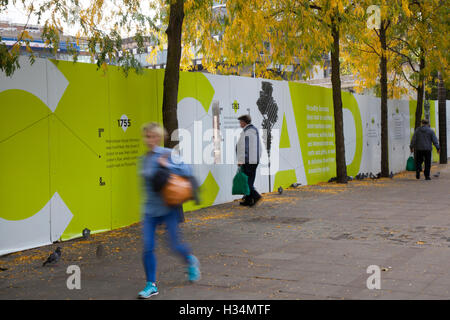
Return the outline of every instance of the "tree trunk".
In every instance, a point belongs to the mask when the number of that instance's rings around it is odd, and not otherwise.
[[[439,71],[438,75],[439,79],[438,88],[438,93],[439,127],[439,133],[440,155],[440,164],[447,164],[448,157],[447,152],[447,129],[446,124],[447,126],[446,105],[446,88],[445,88],[441,73]]]
[[[173,132],[178,129],[177,108],[179,78],[181,54],[181,42],[182,28],[184,17],[184,0],[171,1],[170,8],[169,24],[166,32],[168,39],[167,59],[164,77],[163,90],[163,104],[162,108],[163,118],[163,124],[169,135],[168,139],[165,142],[165,146],[169,148],[175,147],[178,143],[178,137],[171,138]]]
[[[416,129],[421,126],[421,122],[423,106],[425,89],[423,71],[425,67],[425,58],[421,56],[420,63],[419,78],[419,82],[417,90],[417,102],[415,114],[415,129]]]
[[[381,177],[388,177],[390,173],[389,170],[389,151],[388,128],[388,109],[387,102],[388,98],[387,85],[387,62],[386,51],[387,47],[386,40],[386,21],[383,21],[379,32],[379,38],[382,50],[380,62],[380,73],[381,101]]]
[[[339,28],[335,21],[332,21],[332,27],[333,47],[331,51],[331,80],[332,84],[333,106],[334,112],[335,134],[336,156],[337,183],[347,183],[347,174],[345,154],[345,148],[343,124],[343,117],[342,104],[341,91],[340,68],[340,64],[339,57],[340,53],[339,49],[339,37],[340,35]]]

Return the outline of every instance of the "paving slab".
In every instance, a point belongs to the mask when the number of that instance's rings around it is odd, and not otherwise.
[[[194,284],[188,283],[184,261],[168,248],[164,228],[158,229],[156,254],[158,261],[157,281],[160,293],[151,299],[160,300],[187,299],[191,300],[216,299],[299,300],[356,299],[381,300],[418,299],[450,299],[450,166],[433,164],[432,172],[441,171],[440,178],[429,181],[415,180],[414,173],[404,172],[391,179],[352,181],[345,185],[326,183],[283,190],[283,194],[265,193],[261,204],[254,208],[244,208],[236,201],[186,213],[186,222],[181,225],[182,237],[193,249],[201,264],[202,279]],[[86,239],[76,239],[0,257],[0,299],[125,299],[134,299],[145,284],[145,278],[142,262],[142,229],[140,223],[129,227],[93,235]],[[78,265],[81,271],[81,289],[68,290],[67,267],[71,265]],[[379,266],[381,289],[368,290],[367,279],[372,275],[366,271],[370,265]],[[63,257],[57,266],[42,268],[42,262],[57,246],[62,246]],[[99,245],[104,246],[104,255],[98,258],[95,251]]]

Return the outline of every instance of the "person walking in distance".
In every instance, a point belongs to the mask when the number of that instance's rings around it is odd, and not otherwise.
[[[237,159],[238,165],[248,177],[248,183],[250,191],[249,195],[244,197],[244,201],[240,202],[241,205],[248,206],[252,206],[261,200],[261,196],[254,187],[254,183],[257,169],[261,155],[259,132],[256,127],[251,124],[251,119],[250,115],[243,115],[238,118],[240,122],[240,126],[243,130],[241,134],[236,147],[237,151]]]
[[[422,165],[422,162],[425,162],[424,175],[426,180],[431,180],[430,175],[432,148],[433,144],[436,147],[438,154],[440,151],[438,140],[435,133],[429,126],[429,121],[425,119],[421,120],[421,127],[416,129],[411,140],[410,147],[411,152],[415,151],[416,159],[415,157],[416,171],[416,179],[420,179],[420,173]]]
[[[190,247],[180,241],[180,232],[178,224],[182,213],[182,206],[177,206],[173,207],[166,205],[160,193],[154,191],[153,186],[152,179],[160,166],[168,168],[171,173],[186,177],[191,176],[191,167],[183,163],[180,158],[173,154],[171,149],[164,148],[160,147],[162,139],[166,136],[165,131],[158,123],[150,123],[143,126],[142,132],[144,143],[147,147],[149,151],[143,158],[141,164],[140,173],[144,181],[146,199],[144,203],[143,228],[143,261],[147,283],[144,289],[138,293],[138,298],[148,298],[159,293],[156,284],[156,259],[154,251],[155,243],[155,232],[157,225],[165,223],[170,245],[173,250],[183,257],[183,259],[187,265],[188,279],[191,282],[200,280],[199,260],[192,254]]]

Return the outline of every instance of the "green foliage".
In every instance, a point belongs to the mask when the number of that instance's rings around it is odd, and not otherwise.
[[[126,75],[132,69],[139,73],[143,70],[139,62],[129,50],[123,48],[123,38],[132,37],[136,42],[138,53],[144,53],[144,44],[149,41],[159,45],[159,38],[158,34],[160,30],[157,26],[158,22],[156,18],[141,13],[141,2],[136,0],[126,0],[114,2],[114,6],[102,0],[91,0],[84,8],[79,0],[55,0],[41,1],[37,7],[32,0],[23,0],[18,3],[13,0],[12,5],[23,5],[30,17],[36,17],[39,23],[44,25],[42,32],[42,39],[55,56],[63,40],[67,43],[67,50],[75,63],[78,59],[80,53],[73,43],[86,43],[92,61],[96,63],[99,69],[106,71],[108,63],[120,66]],[[30,61],[34,62],[35,56],[29,44],[30,37],[23,32],[18,35],[17,44],[8,49],[5,44],[0,44],[0,70],[9,76],[20,66],[18,58],[21,46],[25,45]],[[76,34],[71,37],[63,36],[64,28],[69,26],[78,26]],[[0,12],[6,9],[7,5],[12,3],[5,0],[0,0]],[[153,0],[146,4],[154,7]]]
[[[399,98],[410,88],[417,89],[422,78],[429,81],[431,72],[439,70],[443,73],[445,80],[448,76],[449,45],[446,38],[449,31],[447,6],[443,6],[440,0],[409,1],[405,0],[390,1],[380,0],[375,1],[369,0],[360,0],[356,2],[362,7],[358,10],[355,6],[354,15],[358,19],[354,19],[355,29],[347,38],[347,42],[344,46],[345,63],[351,66],[353,72],[359,75],[359,88],[360,92],[365,88],[371,88],[377,85],[380,72],[379,67],[379,60],[382,54],[386,56],[388,65],[389,94],[390,98]],[[381,22],[389,23],[386,33],[387,39],[387,49],[384,53],[380,46],[378,29],[369,29],[366,24],[370,16],[365,9],[372,5],[379,5]],[[421,69],[419,65],[422,58],[425,62],[425,66]]]
[[[193,56],[203,56],[203,66],[211,72],[241,73],[245,66],[255,67],[256,76],[278,78],[282,74],[291,76],[288,66],[293,68],[304,77],[309,77],[313,66],[323,63],[322,54],[330,52],[332,41],[330,27],[333,22],[340,30],[344,61],[343,70],[348,73],[349,68],[360,75],[360,86],[366,88],[376,86],[379,48],[374,44],[375,30],[369,30],[366,25],[368,14],[366,10],[369,5],[379,5],[382,10],[382,18],[391,20],[389,49],[386,53],[391,73],[390,92],[392,97],[400,93],[402,71],[405,75],[404,79],[415,86],[420,76],[409,67],[418,63],[417,48],[424,48],[422,55],[427,57],[425,76],[429,78],[430,72],[440,69],[446,81],[448,74],[449,42],[446,38],[448,34],[448,8],[438,0],[407,1],[363,0],[352,1],[348,0],[230,0],[226,1],[198,0],[185,0],[184,12],[182,69],[192,67]],[[130,52],[123,48],[123,38],[133,36],[140,52],[150,43],[153,50],[148,59],[154,58],[157,52],[163,50],[167,43],[165,31],[168,23],[170,0],[141,1],[137,0],[117,0],[112,6],[102,0],[91,0],[87,6],[78,0],[52,0],[42,1],[36,6],[32,0],[11,1],[0,0],[0,13],[8,5],[23,4],[30,16],[37,17],[40,23],[45,23],[43,38],[53,52],[57,52],[65,26],[79,25],[77,34],[73,36],[74,41],[87,42],[92,61],[100,68],[105,69],[109,63],[121,66],[126,74],[132,68],[141,69],[140,65]],[[24,38],[19,41],[17,47],[8,49],[0,44],[0,69],[10,76],[18,66],[18,49],[28,40]],[[70,44],[68,50],[76,62],[80,53]],[[225,7],[213,10],[213,5],[225,5]]]
[[[14,72],[14,71],[20,67],[18,60],[18,55],[14,55],[10,53],[6,45],[2,43],[0,43],[0,70],[4,72],[7,76],[11,76]],[[1,38],[0,36],[0,40],[1,42]]]

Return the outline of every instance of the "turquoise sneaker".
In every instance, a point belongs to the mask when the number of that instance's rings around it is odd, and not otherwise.
[[[140,292],[139,291],[138,297],[142,299],[146,299],[154,295],[156,295],[159,293],[157,288],[155,284],[151,282],[147,282],[147,284],[145,288]]]
[[[195,282],[199,280],[200,280],[201,276],[200,269],[199,270],[200,264],[198,260],[195,256],[191,255],[188,258],[188,280],[191,282]]]

